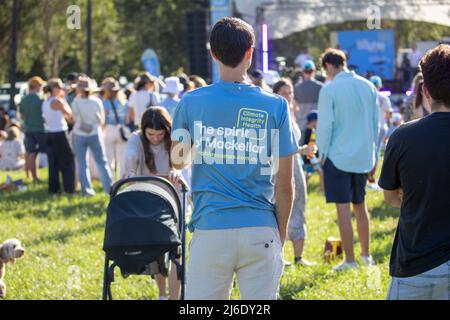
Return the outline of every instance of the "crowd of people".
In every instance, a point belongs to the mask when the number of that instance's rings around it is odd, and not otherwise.
[[[448,75],[438,74],[436,63],[450,63],[450,48],[438,47],[420,61],[421,68],[413,80],[413,91],[405,106],[392,107],[390,100],[382,92],[382,79],[376,75],[366,79],[348,70],[345,53],[337,49],[327,49],[320,58],[320,71],[325,78],[317,76],[316,65],[307,51],[297,62],[301,67],[301,76],[295,84],[288,77],[268,85],[259,69],[249,73],[255,40],[252,27],[238,18],[224,18],[217,23],[211,33],[211,53],[219,65],[220,81],[209,86],[198,76],[178,75],[161,79],[144,71],[125,91],[114,78],[108,77],[97,87],[94,80],[82,74],[71,74],[64,83],[59,79],[44,81],[37,76],[29,80],[29,94],[21,102],[19,119],[3,119],[0,147],[0,170],[16,170],[23,167],[33,181],[39,182],[39,155],[46,154],[48,159],[48,190],[50,194],[65,192],[72,195],[78,188],[85,197],[95,195],[91,175],[98,178],[104,191],[109,193],[113,181],[126,177],[156,175],[169,176],[175,184],[183,175],[192,186],[193,210],[189,228],[193,235],[190,246],[186,294],[187,299],[228,299],[235,273],[243,299],[275,299],[285,262],[282,253],[285,240],[293,241],[294,263],[307,267],[315,264],[302,256],[307,236],[306,210],[308,178],[317,172],[326,202],[335,203],[345,259],[332,269],[339,271],[360,267],[354,255],[351,208],[355,213],[361,249],[360,264],[370,266],[376,265],[370,253],[370,218],[365,199],[366,187],[377,188],[376,171],[382,152],[387,149],[379,187],[392,192],[390,202],[403,208],[391,262],[392,283],[389,298],[398,299],[409,293],[405,288],[399,293],[401,277],[411,277],[449,262],[450,242],[443,225],[448,227],[448,200],[420,203],[414,192],[429,194],[429,165],[422,167],[417,160],[442,150],[449,161],[448,149],[430,144],[427,151],[416,151],[419,139],[426,139],[425,129],[438,130],[436,141],[449,141],[448,126],[444,121],[449,113],[430,113],[450,107],[450,101],[441,81],[448,85]],[[194,135],[196,121],[208,129],[246,127],[239,115],[247,108],[252,108],[252,114],[266,120],[262,130],[278,130],[279,134],[278,166],[272,177],[260,174],[261,167],[266,164],[274,170],[273,163],[226,165],[189,163],[187,151],[175,160],[170,150],[183,143],[190,150],[195,141],[182,140],[174,135],[175,130],[183,129]],[[441,236],[427,234],[431,229],[412,216],[417,209],[426,221],[446,234]],[[172,271],[169,283],[170,299],[178,298],[179,283]],[[161,300],[167,296],[165,278],[156,276]],[[434,207],[433,217],[424,217]],[[416,243],[417,237],[423,237],[424,243]],[[440,296],[431,288],[429,294]]]

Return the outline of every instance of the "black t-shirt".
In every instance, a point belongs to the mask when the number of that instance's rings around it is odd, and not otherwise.
[[[432,114],[422,119],[410,122],[399,127],[391,136],[386,149],[379,186],[387,190],[394,190],[401,187],[404,193],[399,222],[396,233],[391,254],[390,271],[391,276],[400,277],[411,277],[432,269],[450,260],[450,113],[441,112]]]

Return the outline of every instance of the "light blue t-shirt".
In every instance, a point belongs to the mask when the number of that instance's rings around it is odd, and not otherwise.
[[[375,163],[375,144],[378,138],[379,126],[379,109],[376,88],[371,82],[357,75],[352,71],[342,71],[336,75],[335,79],[321,89],[319,96],[318,108],[317,145],[322,159],[330,159],[337,168],[345,172],[358,173],[366,173],[372,170]]]
[[[102,100],[105,111],[105,124],[114,125],[118,124],[117,123],[112,105],[111,104],[110,100]],[[124,104],[122,104],[119,100],[115,99],[114,102],[118,115],[119,123],[123,125],[125,125],[125,119],[128,112],[128,101]]]
[[[277,154],[281,157],[289,156],[297,152],[299,148],[292,125],[287,101],[282,97],[264,91],[253,85],[220,81],[215,84],[195,90],[184,95],[175,112],[173,123],[172,140],[177,141],[190,139],[195,148],[192,170],[192,188],[194,211],[189,226],[191,232],[195,229],[221,229],[268,226],[277,228],[277,223],[275,214],[274,191],[275,166],[273,160]]]
[[[168,97],[164,100],[164,101],[160,103],[169,113],[173,119],[173,117],[177,106],[180,101],[180,99],[175,98],[175,99]]]

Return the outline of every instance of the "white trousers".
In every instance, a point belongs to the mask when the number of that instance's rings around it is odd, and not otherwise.
[[[104,132],[104,139],[106,151],[107,159],[113,174],[113,176],[115,171],[115,180],[122,179],[125,173],[125,166],[127,147],[127,142],[123,141],[121,137],[119,127],[114,125],[106,125]]]
[[[213,230],[195,230],[189,246],[189,255],[186,284],[186,300],[226,300],[230,298],[234,274],[236,274],[238,286],[242,300],[277,300],[280,279],[282,274],[284,265],[283,252],[278,229],[267,227],[253,227],[251,228],[244,228]]]

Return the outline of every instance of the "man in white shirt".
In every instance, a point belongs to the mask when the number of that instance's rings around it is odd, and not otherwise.
[[[294,62],[300,69],[303,69],[303,64],[304,66],[305,61],[309,60],[313,60],[312,56],[309,53],[309,52],[308,48],[304,48],[301,53],[297,56]]]
[[[423,53],[417,49],[417,44],[415,43],[413,43],[411,48],[412,50],[413,51],[408,54],[408,58],[409,60],[411,65],[411,69],[413,76],[417,73],[419,63],[423,55]]]
[[[134,125],[139,128],[142,114],[148,107],[152,106],[156,106],[160,104],[159,98],[156,92],[158,92],[158,83],[160,86],[162,81],[158,81],[160,80],[147,72],[140,76],[136,88],[136,92],[132,93],[129,99],[129,113],[130,119],[134,119]],[[164,82],[162,84],[165,88]]]

